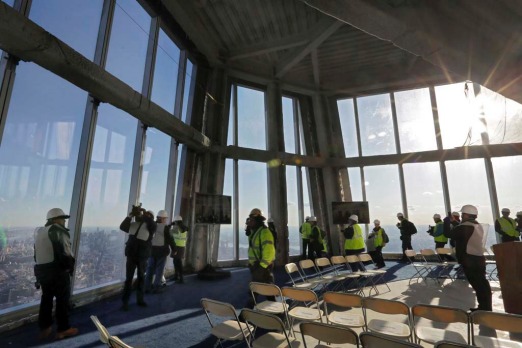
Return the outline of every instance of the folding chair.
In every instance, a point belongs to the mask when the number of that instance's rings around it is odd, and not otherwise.
[[[354,273],[359,275],[361,280],[360,287],[360,291],[364,297],[365,295],[363,288],[367,286],[370,286],[369,297],[371,294],[372,290],[376,290],[375,291],[377,295],[379,293],[377,287],[376,287],[374,279],[376,275],[377,274],[365,271],[357,271],[359,272]],[[347,263],[356,263],[361,264],[357,255],[347,255],[345,258]]]
[[[305,288],[312,289],[316,287],[316,283],[306,282],[300,272],[296,264],[294,263],[287,263],[285,266],[285,270],[286,272],[289,276],[292,283],[293,287],[300,288]]]
[[[417,279],[417,283],[420,278],[426,282],[427,282],[427,278],[426,277],[430,272],[432,268],[432,266],[427,264],[423,262],[417,262],[413,261],[415,262],[410,262],[409,265],[414,268],[415,272],[410,278],[409,282],[409,286],[411,284],[412,280]],[[409,259],[413,258],[417,256],[417,253],[413,250],[405,250],[405,254]]]
[[[348,344],[359,347],[359,342],[357,333],[351,329],[344,327],[337,326],[314,322],[304,322],[300,324],[300,329],[304,346],[306,348],[308,347],[306,336],[309,336],[318,340],[318,344],[313,347],[318,348],[323,348],[332,347],[329,345],[320,344],[321,341],[331,344]]]
[[[496,260],[491,260],[487,258],[490,256],[492,256],[489,252],[487,248],[483,248],[484,252],[484,256],[486,257],[486,266],[490,265],[490,271],[487,270],[486,273],[487,277],[492,281],[498,281],[498,277],[497,270]],[[497,277],[494,277],[494,274],[497,274]]]
[[[105,326],[101,324],[101,323],[97,317],[98,316],[91,315],[90,317],[93,322],[95,325],[99,333],[101,342],[110,347],[109,340],[111,336]]]
[[[355,294],[351,294],[335,292],[326,292],[323,296],[323,303],[324,313],[328,323],[343,326],[358,328],[365,327],[365,322],[362,307],[362,297]],[[353,308],[358,308],[358,311]]]
[[[374,273],[375,275],[375,284],[377,288],[378,283],[382,281],[382,285],[383,284],[387,287],[390,292],[391,290],[386,281],[384,277],[387,274],[386,270],[381,269],[367,270],[365,264],[363,263],[368,262],[374,265],[375,265],[374,261],[370,255],[366,253],[363,253],[358,255],[359,260],[362,265],[363,269],[367,272]]]
[[[451,274],[452,269],[453,271],[454,266],[458,266],[458,262],[456,261],[449,261],[444,259],[450,257],[454,260],[455,260],[453,256],[453,249],[444,247],[442,248],[436,248],[435,250],[438,256],[440,261],[444,266],[440,273],[442,276],[442,274],[447,275],[449,279],[453,280],[455,279]]]
[[[439,257],[436,252],[432,249],[427,248],[420,250],[420,254],[424,264],[430,267],[429,272],[425,275],[425,279],[430,278],[440,284],[439,278],[443,272],[446,268],[445,264],[441,262]]]
[[[116,336],[110,336],[109,339],[109,346],[112,348],[133,348],[133,347],[125,343],[120,339]]]
[[[240,341],[244,340],[249,347],[249,337],[250,333],[253,329],[253,327],[248,327],[248,324],[241,322],[234,307],[231,304],[205,298],[201,298],[200,302],[204,310],[211,327],[211,334],[215,336],[218,339],[214,346],[215,347],[218,345],[222,347],[222,341],[226,340],[235,341]],[[229,318],[229,320],[217,323],[213,319],[213,317]]]
[[[455,308],[423,304],[417,304],[412,307],[413,325],[415,338],[417,343],[423,341],[432,344],[443,340],[465,344],[469,344],[469,336],[470,334],[468,314],[464,310]],[[433,322],[444,323],[444,329],[436,328],[431,326],[419,325],[419,320],[422,318]],[[455,332],[456,326],[451,327],[455,330],[448,329],[448,324],[453,324],[461,323],[465,324],[466,336],[461,333],[462,330]]]
[[[372,332],[361,332],[359,336],[361,343],[363,348],[423,348],[420,345],[402,340],[390,337],[390,336],[380,334]]]
[[[362,299],[363,303],[363,313],[367,330],[401,339],[407,339],[413,342],[412,335],[412,327],[409,307],[404,303],[399,301],[367,297]],[[390,317],[383,319],[373,319],[369,320],[368,309],[381,314],[391,315]],[[402,318],[402,321],[396,320],[384,320],[387,319],[395,319],[398,317]]]
[[[292,347],[292,342],[296,342],[295,338],[289,337],[285,329],[284,324],[280,318],[274,315],[269,314],[248,309],[242,309],[241,316],[247,323],[256,328],[260,328],[271,331],[259,337],[255,337],[255,333],[251,331],[251,338],[252,336],[251,345],[253,348],[280,347]]]
[[[249,286],[254,302],[254,309],[258,311],[276,315],[284,315],[284,317],[288,319],[287,314],[288,306],[284,300],[283,295],[281,289],[277,285],[273,284],[262,283],[256,282],[250,282]],[[275,297],[276,301],[266,300],[259,303],[256,298],[256,294],[258,295]]]
[[[322,322],[323,313],[319,305],[319,300],[316,293],[309,289],[300,289],[288,287],[282,287],[282,293],[284,297],[293,300],[297,305],[288,310],[288,316],[290,320],[289,325],[291,334],[295,337],[293,327],[294,320],[313,321],[318,320]],[[315,309],[311,307],[315,305]],[[302,303],[302,305],[298,304]]]
[[[301,270],[304,279],[308,282],[314,283],[322,288],[318,289],[314,289],[317,290],[324,291],[326,287],[332,281],[322,278],[319,271],[316,267],[315,262],[309,259],[299,260],[299,266]]]
[[[344,275],[346,284],[343,284],[343,288],[346,290],[351,288],[351,282],[359,293],[360,289],[358,279],[361,275],[353,273],[351,269],[347,263],[345,257],[340,255],[336,256],[332,256],[330,260],[333,267],[335,268],[339,275]]]
[[[344,288],[343,283],[346,278],[344,275],[340,275],[335,267],[333,267],[328,258],[318,258],[315,260],[315,264],[321,276],[324,280],[329,282],[334,285],[332,290],[334,290],[340,286]],[[331,273],[328,272],[330,269]]]
[[[435,342],[434,348],[472,348],[475,347],[467,344],[463,344],[454,342],[446,341],[440,341],[436,343]]]
[[[471,330],[472,344],[481,347],[522,347],[522,343],[515,341],[501,338],[485,336],[479,334],[475,334],[475,325],[480,325],[491,329],[505,331],[511,333],[522,334],[522,315],[503,313],[484,311],[480,311],[471,312]]]

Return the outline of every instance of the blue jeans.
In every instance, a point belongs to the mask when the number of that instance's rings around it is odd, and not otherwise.
[[[152,287],[155,289],[160,288],[164,270],[167,260],[167,256],[163,256],[157,257],[151,256],[148,260],[147,270],[146,271],[145,286],[145,290],[151,290],[152,281],[152,277],[154,274],[154,283]]]

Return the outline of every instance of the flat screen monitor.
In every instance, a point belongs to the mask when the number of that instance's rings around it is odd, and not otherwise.
[[[332,206],[333,224],[348,224],[348,218],[352,215],[358,215],[358,223],[366,224],[370,223],[369,210],[368,206],[368,202],[364,201],[358,202],[332,202]]]
[[[205,224],[231,224],[231,196],[227,196],[214,194],[210,194],[196,193],[195,200],[195,222]]]

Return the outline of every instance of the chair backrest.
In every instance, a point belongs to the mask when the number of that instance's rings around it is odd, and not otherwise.
[[[317,295],[313,290],[287,287],[283,287],[282,290],[282,295],[287,298],[289,298],[296,301],[305,302],[311,302],[318,303],[318,299]]]
[[[305,348],[307,347],[305,336],[310,336],[320,341],[327,342],[331,344],[352,344],[359,347],[358,340],[358,336],[356,332],[349,328],[334,325],[315,322],[303,322],[299,325],[302,336],[304,345]]]
[[[200,302],[203,308],[207,314],[211,313],[211,314],[222,317],[236,317],[236,310],[231,304],[210,299],[206,298],[201,298]]]
[[[254,282],[250,282],[249,286],[252,293],[256,293],[265,296],[277,296],[281,297],[282,295],[281,290],[277,285],[273,284]]]
[[[324,257],[322,258],[317,258],[315,261],[315,263],[317,267],[330,267],[332,266],[329,259]]]
[[[476,346],[473,346],[466,344],[459,343],[447,341],[440,341],[435,343],[434,348],[472,348]]]
[[[365,253],[362,253],[358,255],[359,260],[362,262],[369,262],[374,263],[374,262],[372,258],[369,254]]]
[[[285,266],[285,270],[288,275],[289,276],[291,281],[294,285],[300,282],[305,282],[305,280],[303,276],[298,268],[297,264],[293,263],[287,263]]]
[[[406,256],[409,257],[416,257],[417,254],[415,250],[409,249],[408,249],[404,251]]]
[[[330,260],[333,265],[346,265],[346,260],[344,256],[338,255],[334,255],[336,256],[332,256]]]
[[[304,260],[300,260],[299,262],[299,266],[304,273],[307,270],[311,270],[315,272],[317,272],[317,270],[314,261],[310,259],[306,259]]]
[[[408,320],[410,318],[410,314],[409,307],[404,303],[399,301],[393,300],[384,299],[376,298],[368,298],[370,297],[362,299],[363,304],[363,308],[372,310],[380,313],[387,314],[399,314],[403,315],[408,316]]]
[[[423,346],[402,340],[392,338],[389,336],[371,332],[361,332],[359,336],[361,343],[363,348],[405,348],[420,348]]]
[[[522,315],[503,313],[484,311],[476,311],[471,314],[471,320],[472,324],[483,325],[496,330],[500,330],[509,332],[514,333],[522,333]]]
[[[437,254],[441,254],[450,255],[452,253],[452,249],[451,248],[443,247],[441,248],[436,248],[436,250]]]
[[[109,346],[113,348],[133,348],[133,347],[123,342],[122,340],[115,336],[110,336],[109,339]]]
[[[357,255],[347,255],[346,257],[346,261],[349,263],[359,263],[359,257],[358,259]]]
[[[468,315],[465,311],[461,309],[441,306],[422,304],[417,304],[412,307],[412,313],[414,319],[419,317],[427,319],[433,321],[447,323],[454,323],[459,322],[467,324],[469,323]]]
[[[345,307],[354,307],[361,308],[363,305],[361,296],[356,294],[352,294],[339,292],[334,292],[330,291],[323,294],[323,301],[325,305],[329,303],[336,306]]]
[[[250,323],[256,327],[259,327],[266,330],[272,330],[280,332],[285,332],[284,324],[280,318],[274,315],[245,308],[241,312],[241,316],[246,322]]]
[[[97,317],[98,316],[91,315],[90,317],[91,319],[95,325],[99,333],[100,337],[100,341],[105,344],[109,345],[109,339],[111,335],[109,333],[105,326],[101,324],[101,323]]]

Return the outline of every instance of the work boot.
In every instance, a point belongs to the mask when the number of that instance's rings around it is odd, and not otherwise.
[[[74,336],[78,334],[78,329],[76,328],[70,328],[66,330],[59,332],[56,333],[56,339],[59,340],[69,337],[70,337]]]
[[[48,326],[50,327],[41,330],[39,334],[38,339],[43,340],[49,337],[52,332],[52,326]]]

